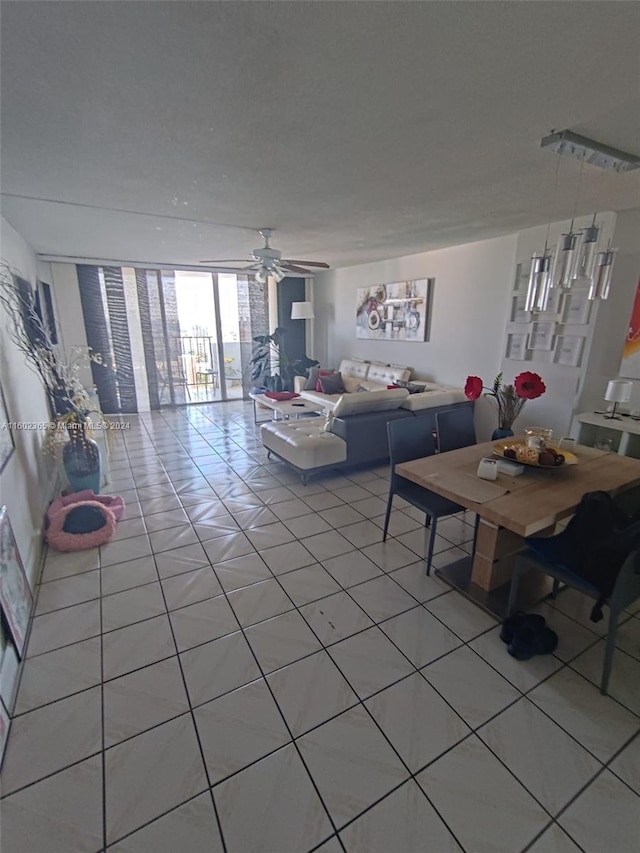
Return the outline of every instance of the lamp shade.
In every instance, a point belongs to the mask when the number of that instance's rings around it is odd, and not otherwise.
[[[609,402],[619,403],[628,402],[631,398],[633,383],[628,380],[612,380],[608,382],[605,394],[605,400]]]
[[[314,316],[313,304],[310,302],[305,301],[301,302],[293,302],[291,306],[291,320],[301,320],[314,319],[315,315]]]

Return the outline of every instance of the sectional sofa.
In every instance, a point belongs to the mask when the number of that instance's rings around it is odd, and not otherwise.
[[[292,421],[274,421],[261,425],[261,438],[268,451],[289,464],[300,474],[304,483],[313,474],[324,469],[349,467],[383,462],[388,459],[387,423],[392,420],[414,417],[425,418],[425,429],[430,431],[436,428],[436,414],[442,410],[460,406],[473,406],[473,402],[467,400],[462,389],[425,383],[425,391],[410,394],[408,388],[387,388],[398,381],[408,381],[411,369],[395,365],[387,365],[350,359],[341,361],[340,367],[345,387],[354,389],[343,394],[329,395],[310,389],[298,391],[302,397],[324,406],[325,418],[311,418]]]

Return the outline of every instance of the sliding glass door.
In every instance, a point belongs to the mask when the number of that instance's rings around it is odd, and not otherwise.
[[[244,398],[250,387],[249,365],[253,336],[266,333],[268,312],[266,287],[245,276],[195,271],[139,269],[77,265],[78,280],[89,346],[104,356],[109,368],[95,366],[94,379],[104,413],[141,411],[165,407]]]

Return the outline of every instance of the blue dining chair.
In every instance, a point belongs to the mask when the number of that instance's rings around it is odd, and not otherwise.
[[[472,405],[443,410],[436,413],[436,428],[438,444],[438,451],[442,453],[476,444],[476,436],[474,422],[474,414]]]
[[[604,661],[600,690],[602,694],[607,694],[619,619],[624,610],[640,598],[640,549],[636,548],[627,555],[620,569],[611,592],[604,600],[609,609],[609,620]],[[576,589],[591,598],[602,601],[601,591],[594,585],[558,562],[554,562],[551,556],[546,559],[533,551],[517,556],[512,577],[507,611],[510,616],[518,610],[518,593],[521,576],[532,568],[554,578],[552,598],[556,597],[560,583]],[[533,538],[527,543],[532,550],[544,542],[543,538]],[[549,536],[550,540],[559,538]]]
[[[426,565],[426,575],[430,573],[438,519],[463,511],[463,507],[395,473],[395,465],[404,462],[433,455],[435,451],[434,439],[426,418],[413,417],[388,422],[387,427],[391,471],[389,492],[383,532],[383,541],[386,541],[394,494],[425,513],[425,527],[430,525],[431,529]]]

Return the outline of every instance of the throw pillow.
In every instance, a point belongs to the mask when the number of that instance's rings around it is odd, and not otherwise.
[[[316,390],[316,384],[318,377],[319,371],[319,367],[310,368],[308,377],[302,389],[306,391],[312,390]]]
[[[341,373],[337,373],[324,376],[321,375],[318,380],[320,384],[322,393],[329,394],[342,394],[346,392],[342,379]]]
[[[331,375],[335,372],[332,370],[328,370],[318,369],[318,371],[316,379],[315,390],[320,393],[323,393],[320,381],[321,376],[322,377]]]
[[[413,383],[409,381],[401,380],[397,380],[394,386],[388,386],[391,387],[397,387],[406,388],[410,394],[420,393],[425,390],[425,385],[421,383]]]

